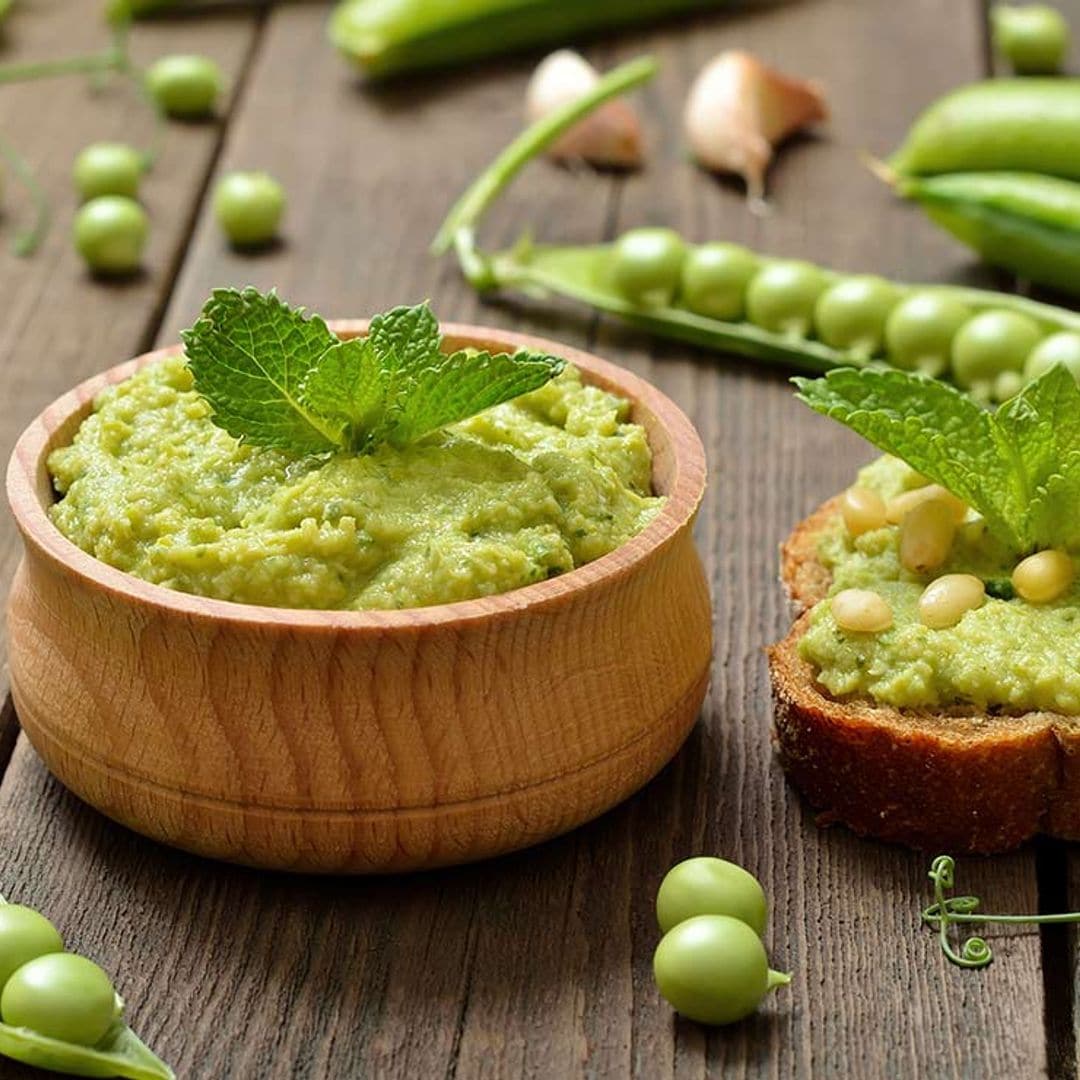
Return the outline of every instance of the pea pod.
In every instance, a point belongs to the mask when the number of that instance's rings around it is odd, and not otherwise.
[[[684,245],[665,231],[643,230],[652,244],[622,242],[578,247],[537,245],[526,237],[510,250],[490,253],[478,249],[475,232],[485,210],[527,162],[597,104],[651,77],[656,66],[645,57],[609,73],[588,95],[553,113],[521,134],[457,200],[432,245],[436,255],[454,247],[467,280],[481,293],[499,289],[578,300],[651,333],[715,351],[816,373],[835,367],[887,362],[895,349],[897,365],[939,375],[949,370],[951,344],[965,322],[985,312],[1010,313],[1033,327],[1035,338],[1065,330],[1080,331],[1080,314],[1018,296],[956,286],[891,285],[877,278],[856,279],[803,262],[760,257],[741,249],[712,250],[702,266],[691,248],[684,258],[680,290],[672,293],[669,254]],[[978,375],[964,384],[976,397],[986,399],[1015,391],[1017,379],[991,380],[980,373],[996,362],[995,350],[976,335],[964,353],[965,368]],[[622,261],[629,257],[643,261],[630,274]],[[662,259],[655,241],[666,237]],[[739,317],[717,318],[717,309]],[[1024,370],[1021,357],[1014,372]]]
[[[119,1077],[128,1080],[175,1080],[175,1073],[132,1032],[123,1019],[123,1002],[113,989],[107,975],[91,962],[62,950],[62,942],[54,927],[42,916],[26,908],[8,904],[0,896],[0,911],[9,915],[0,919],[0,967],[5,975],[0,991],[0,1055],[33,1066],[64,1074],[91,1077]]]
[[[382,77],[404,71],[445,66],[543,44],[565,43],[586,34],[680,12],[734,6],[730,0],[526,0],[346,0],[335,9],[328,28],[331,41],[369,76]]]
[[[1048,77],[988,80],[962,87],[942,97],[921,114],[888,164],[899,175],[932,175],[957,172],[1002,171],[1029,172],[1080,180],[1080,79]]]
[[[919,203],[931,219],[980,254],[986,262],[1010,270],[1031,281],[1075,294],[1080,293],[1080,184],[1058,178],[1027,173],[991,172],[987,173],[959,173],[923,178],[901,178],[896,185],[898,193]]]

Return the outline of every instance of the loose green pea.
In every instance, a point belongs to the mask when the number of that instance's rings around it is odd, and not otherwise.
[[[762,886],[754,876],[738,865],[720,858],[701,856],[682,861],[670,869],[661,883],[656,900],[657,917],[661,930],[666,933],[679,923],[702,914],[728,915],[745,922],[760,936],[764,931],[767,919],[768,905]]]
[[[662,939],[654,955],[654,976],[660,993],[678,1012],[689,1019],[708,1024],[727,1024],[742,1019],[754,1011],[769,991],[790,982],[790,976],[770,970],[765,949],[756,932],[743,921],[728,916],[707,914],[693,917],[677,924]]]
[[[738,321],[744,316],[746,288],[760,265],[759,257],[745,247],[729,243],[710,243],[691,249],[683,262],[680,292],[680,303],[692,312],[724,321]]]
[[[797,338],[807,337],[811,329],[815,303],[829,283],[824,272],[812,264],[799,260],[778,260],[767,264],[751,280],[746,293],[746,311],[751,322],[763,329]]]
[[[233,172],[223,177],[216,187],[213,202],[215,216],[232,244],[238,247],[250,247],[268,243],[276,235],[285,207],[286,200],[283,186],[265,172]]]
[[[1035,379],[1055,364],[1062,364],[1071,372],[1078,383],[1080,383],[1080,334],[1069,331],[1063,331],[1050,335],[1038,344],[1028,356],[1024,366],[1024,379],[1029,380]]]
[[[623,234],[615,245],[612,264],[612,277],[615,288],[627,299],[642,306],[666,306],[671,303],[679,284],[686,246],[681,237],[672,230],[664,228],[639,228]]]
[[[1016,395],[1023,388],[1024,378],[1020,371],[1008,370],[1000,373],[994,380],[992,398],[998,402],[1004,402]]]
[[[917,370],[934,377],[942,375],[948,369],[952,340],[957,332],[972,316],[971,309],[947,294],[928,290],[913,293],[904,299],[892,310],[886,323],[885,332],[886,355],[891,364],[905,370]]]
[[[992,34],[995,48],[1006,59],[1018,75],[1055,74],[1061,70],[1070,45],[1070,33],[1068,24],[1059,11],[1047,4],[1030,4],[1022,6],[999,4],[991,10]]]
[[[886,319],[898,300],[898,290],[890,283],[879,277],[871,275],[859,275],[843,279],[830,287],[818,298],[814,313],[815,326],[819,339],[834,348],[849,351],[858,356],[867,358],[881,351],[884,340]]]
[[[93,271],[103,274],[130,274],[139,267],[149,228],[147,215],[140,205],[129,197],[108,195],[94,198],[83,205],[77,213],[74,223],[74,237],[76,248]]]
[[[957,332],[952,345],[952,358],[953,372],[957,384],[964,388],[974,388],[980,384],[993,381],[1001,372],[1009,370],[1022,371],[1025,360],[1042,336],[1038,324],[1028,316],[1013,311],[992,309],[977,314]]]
[[[23,905],[0,903],[0,989],[4,986],[17,969],[40,956],[63,951],[63,939],[53,924],[41,914]]]
[[[55,953],[41,956],[21,966],[6,983],[0,996],[0,1017],[6,1025],[24,1027],[46,1037],[85,1046],[92,1046],[102,1039],[120,1013],[114,988],[107,974],[90,960],[68,953]]]
[[[134,148],[122,143],[100,142],[85,147],[76,157],[73,169],[73,177],[76,188],[83,201],[104,195],[137,196],[140,182],[144,169],[144,156]]]
[[[148,92],[161,110],[171,117],[183,119],[199,119],[211,115],[222,87],[222,76],[217,64],[208,58],[196,55],[179,54],[164,57],[154,63],[147,71],[145,81]]]

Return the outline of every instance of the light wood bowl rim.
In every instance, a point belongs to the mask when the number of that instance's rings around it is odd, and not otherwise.
[[[179,343],[149,352],[89,378],[51,403],[29,424],[16,443],[7,469],[7,495],[14,517],[26,543],[32,543],[58,567],[121,599],[199,619],[290,629],[381,631],[396,628],[413,629],[496,618],[555,603],[573,593],[632,572],[643,560],[674,537],[691,522],[703,498],[707,475],[705,452],[696,429],[680,408],[657,388],[627,370],[584,351],[536,336],[470,324],[442,323],[444,338],[456,340],[456,346],[472,343],[534,349],[564,357],[594,381],[651,412],[665,432],[674,452],[673,477],[664,506],[648,527],[614,551],[563,575],[488,597],[406,609],[353,611],[287,608],[246,604],[184,593],[145,581],[94,558],[65,537],[50,520],[36,489],[35,477],[43,467],[54,433],[80,412],[88,415],[94,398],[105,388],[126,379],[141,367],[182,351]],[[343,338],[365,333],[367,319],[329,320],[328,325]]]

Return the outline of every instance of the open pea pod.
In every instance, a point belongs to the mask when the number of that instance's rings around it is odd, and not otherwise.
[[[481,251],[476,242],[476,230],[484,212],[520,169],[577,121],[601,103],[651,78],[657,67],[650,58],[641,58],[611,72],[588,94],[545,117],[518,136],[476,180],[451,209],[432,246],[436,255],[454,248],[466,277],[478,291],[515,290],[542,297],[559,296],[579,301],[651,333],[721,353],[784,365],[789,369],[820,373],[835,367],[891,362],[885,343],[888,308],[931,294],[939,307],[942,296],[965,322],[985,313],[993,315],[967,335],[969,347],[956,370],[956,381],[984,401],[1015,394],[1032,341],[1063,330],[1080,336],[1080,314],[1019,296],[959,286],[892,284],[877,279],[857,278],[802,263],[798,265],[815,278],[818,293],[808,301],[799,331],[746,319],[728,320],[701,313],[681,298],[678,264],[681,250],[693,250],[667,230],[644,230],[668,233],[675,247],[673,280],[646,302],[619,286],[620,244],[562,247],[534,244],[526,238],[511,249],[493,253]],[[890,295],[871,346],[845,344],[844,334],[829,333],[821,302],[828,299],[833,313],[861,291],[870,296]],[[768,259],[744,251],[742,255],[756,263],[759,275],[791,260]],[[947,364],[941,363],[928,373],[942,375],[947,373]],[[1016,341],[1015,355],[1010,354],[1010,334]],[[845,294],[844,287],[854,281],[857,287]],[[988,334],[1002,340],[979,341]],[[748,299],[755,285],[751,282],[745,294]],[[959,337],[959,324],[949,332]]]
[[[175,1080],[175,1073],[148,1048],[123,1021],[119,1020],[97,1045],[88,1047],[48,1038],[28,1029],[11,1027],[0,1023],[0,1054],[28,1065],[69,1075],[104,1078],[115,1077],[127,1080]]]

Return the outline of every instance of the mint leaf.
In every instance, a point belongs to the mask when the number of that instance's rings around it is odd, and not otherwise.
[[[1008,464],[1002,462],[993,440],[990,415],[956,389],[934,379],[897,370],[839,368],[818,379],[794,378],[799,398],[817,411],[841,422],[884,451],[902,459],[919,472],[948,489],[982,514],[991,530],[1010,546],[1022,546],[1022,538],[1014,525],[1012,481]]]
[[[492,354],[472,349],[445,356],[437,320],[426,304],[397,308],[372,318],[367,337],[340,341],[317,315],[309,317],[269,294],[249,289],[215,291],[194,326],[182,334],[196,388],[211,405],[213,422],[238,438],[297,454],[342,450],[365,451],[384,441],[399,446],[544,385],[566,366],[560,358],[523,351],[513,354]]]
[[[819,412],[833,417],[963,499],[983,516],[989,529],[1017,552],[1037,547],[1076,546],[1080,541],[1080,389],[1068,370],[1056,365],[991,415],[951,386],[915,374],[880,369],[839,369],[818,380],[796,379],[800,399]]]
[[[397,445],[408,443],[440,428],[467,418],[487,408],[541,387],[564,368],[566,362],[555,357],[523,351],[513,354],[492,354],[465,349],[449,356],[443,356],[416,375],[403,404],[390,440]]]
[[[292,309],[272,293],[262,294],[252,287],[242,290],[216,289],[195,324],[181,334],[195,386],[212,407],[214,422],[232,435],[262,445],[304,454],[332,449],[339,443],[333,428],[303,400],[303,382],[313,364],[339,342],[319,316],[304,319],[302,309]]]

